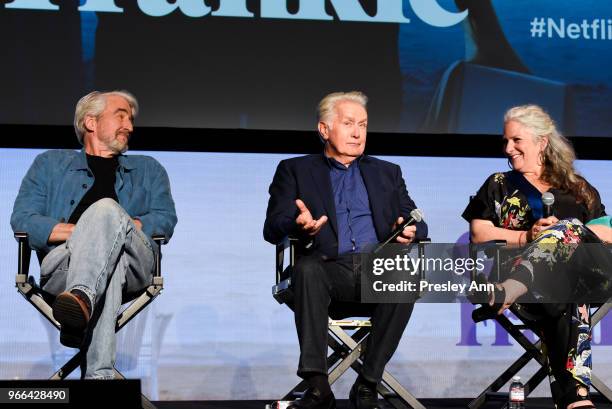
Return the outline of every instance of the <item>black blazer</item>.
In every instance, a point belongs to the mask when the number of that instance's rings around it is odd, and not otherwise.
[[[295,220],[299,213],[294,201],[298,198],[302,200],[316,219],[327,214],[328,221],[314,238],[307,236],[302,237],[308,241],[315,239],[308,250],[330,257],[337,257],[338,245],[336,213],[331,183],[329,166],[323,154],[315,154],[280,161],[269,189],[270,195],[263,232],[265,240],[273,244],[280,243],[287,235],[301,235]],[[399,166],[370,156],[363,156],[359,163],[359,167],[368,193],[375,231],[380,242],[390,234],[393,225],[399,216],[407,218],[416,205],[409,196]],[[417,238],[427,238],[427,224],[421,221],[417,226]]]

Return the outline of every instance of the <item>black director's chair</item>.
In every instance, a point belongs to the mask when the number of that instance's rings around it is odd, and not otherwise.
[[[371,314],[370,305],[358,303],[338,302],[332,302],[329,308],[330,315],[328,325],[328,346],[332,351],[327,359],[329,384],[333,385],[350,367],[358,373],[361,368],[366,346],[366,341],[371,329],[371,323],[369,319],[346,319],[346,317],[367,317]],[[288,238],[276,246],[276,284],[272,289],[273,296],[281,304],[285,304],[293,310],[293,292],[291,286],[291,270],[296,260],[296,247],[299,241],[294,238]],[[378,386],[377,390],[384,400],[397,409],[425,409],[425,407],[390,374],[384,370],[382,381]],[[293,400],[300,396],[308,387],[306,381],[301,381],[280,400]],[[430,240],[424,240],[418,243],[419,258],[424,254],[424,245]],[[284,263],[286,249],[290,255],[286,269]]]
[[[19,293],[31,304],[54,326],[59,330],[61,325],[54,319],[51,306],[55,297],[38,286],[34,278],[29,273],[31,250],[28,243],[28,234],[24,232],[16,232],[14,236],[18,243],[18,271],[15,282]],[[116,327],[115,331],[117,332],[154,300],[163,291],[163,278],[161,274],[161,246],[167,242],[164,235],[154,235],[153,239],[157,245],[157,249],[152,283],[117,316]],[[83,356],[79,350],[75,355],[51,376],[50,380],[62,380],[72,373],[80,364]],[[156,407],[142,394],[142,409],[153,409]],[[114,374],[116,379],[125,379],[125,377],[114,367]],[[123,300],[127,302],[132,300]]]
[[[506,408],[508,399],[507,392],[500,392],[501,388],[505,385],[524,367],[532,360],[536,361],[540,366],[525,384],[525,396],[529,395],[548,375],[546,358],[541,350],[541,341],[539,340],[534,343],[521,332],[533,329],[531,315],[519,304],[515,303],[508,309],[523,322],[514,324],[507,316],[497,314],[493,317],[525,351],[522,355],[503,372],[484,390],[468,404],[468,409],[477,409],[491,401],[498,401],[500,408]],[[492,259],[493,263],[488,282],[501,282],[502,262],[517,253],[517,249],[508,249],[506,242],[501,239],[479,244],[470,244],[470,257],[474,260],[481,254]],[[607,401],[612,402],[612,390],[592,372],[591,380],[593,388]],[[591,316],[591,327],[593,327],[603,319],[612,307],[612,299],[598,306]],[[485,312],[489,308],[488,304],[483,304],[473,312],[472,317],[476,323],[488,318]],[[478,280],[474,269],[471,273],[471,281]],[[475,300],[474,304],[479,304]]]

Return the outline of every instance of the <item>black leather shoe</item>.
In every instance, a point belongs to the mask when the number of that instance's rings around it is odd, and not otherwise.
[[[498,312],[504,303],[505,297],[505,291],[503,287],[499,288],[494,283],[494,291],[492,295],[489,291],[480,290],[471,292],[468,296],[468,299],[475,304],[481,304],[481,306],[472,312],[472,320],[476,323],[489,319],[494,319],[498,314]],[[475,277],[474,283],[478,284],[479,288],[483,288],[479,285],[485,284],[489,284],[487,277],[481,273]],[[494,305],[490,306],[489,302],[493,295]]]
[[[376,390],[365,384],[357,382],[351,387],[349,398],[351,408],[356,409],[380,409],[381,407],[378,401],[378,395]]]
[[[301,399],[295,400],[292,404],[288,406],[288,409],[336,409],[336,401],[333,392],[326,396],[321,396],[321,392],[316,388],[312,387],[307,389]]]

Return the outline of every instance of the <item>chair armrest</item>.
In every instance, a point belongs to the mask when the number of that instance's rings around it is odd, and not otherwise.
[[[161,245],[166,244],[167,242],[166,236],[161,234],[156,234],[152,236],[153,241]]]
[[[431,239],[428,237],[420,239],[419,238],[415,238],[413,242],[417,244],[418,246],[418,255],[419,259],[424,259],[425,255],[425,245],[427,244],[431,244]],[[419,281],[425,280],[425,271],[423,266],[421,262],[419,265]]]
[[[31,249],[29,245],[27,232],[15,232],[14,236],[17,241],[18,245],[18,275],[25,275],[24,283],[28,279],[30,259],[31,255]]]
[[[157,250],[155,253],[155,263],[154,274],[153,272],[154,277],[161,277],[161,257],[162,253],[161,246],[167,243],[166,235],[156,234],[152,236],[153,241],[157,244]]]
[[[293,302],[293,293],[291,289],[291,277],[282,280],[283,274],[286,270],[284,262],[285,254],[285,250],[289,248],[289,258],[287,266],[287,269],[293,267],[295,263],[296,247],[300,241],[296,237],[288,236],[275,246],[276,254],[275,284],[272,288],[272,296],[281,304]]]
[[[28,236],[28,233],[26,232],[15,232],[14,235],[14,237],[18,242],[25,239],[27,240]]]
[[[486,242],[478,243],[470,243],[471,249],[474,249],[476,251],[487,251],[491,252],[492,251],[496,251],[501,248],[506,246],[507,245],[507,241],[503,240],[491,240]]]
[[[469,256],[472,260],[476,260],[478,252],[483,251],[487,257],[494,259],[494,264],[493,271],[498,279],[499,279],[501,272],[501,250],[507,246],[507,241],[503,240],[492,240],[480,243],[469,243]],[[471,282],[476,280],[476,269],[472,269],[470,275]]]
[[[276,245],[276,275],[275,282],[278,286],[281,280],[282,274],[285,270],[284,261],[284,253],[287,248],[289,249],[289,259],[287,267],[292,267],[295,263],[295,250],[298,243],[299,239],[289,236]]]

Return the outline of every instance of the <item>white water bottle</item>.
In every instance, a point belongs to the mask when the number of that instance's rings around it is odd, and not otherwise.
[[[514,376],[511,383],[510,387],[509,396],[509,403],[508,405],[509,409],[524,409],[525,396],[524,385],[520,380],[520,376]]]

